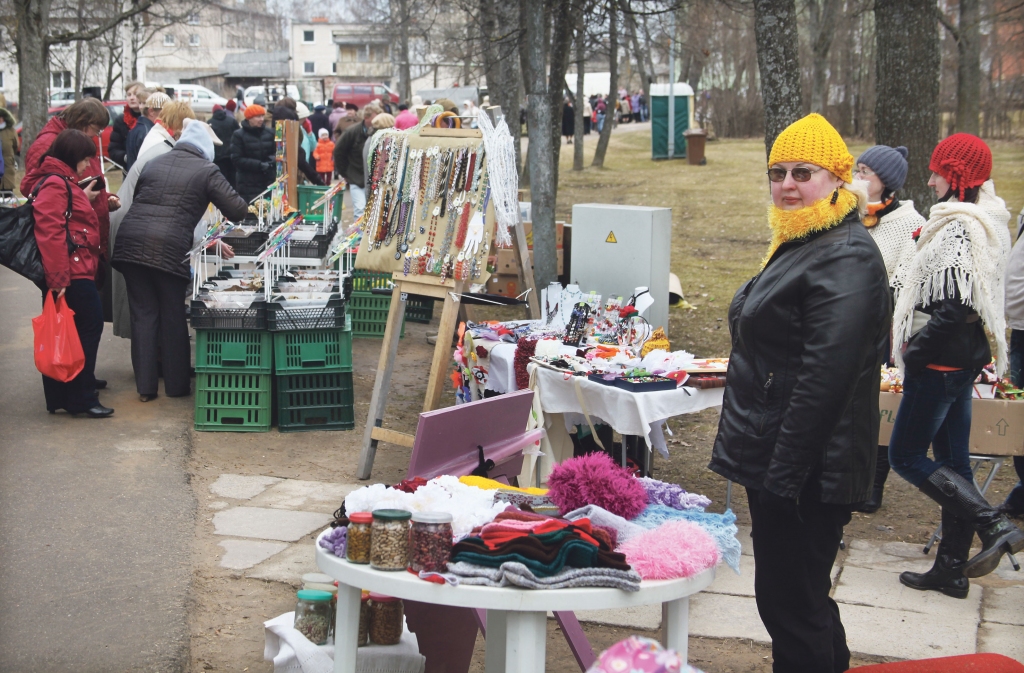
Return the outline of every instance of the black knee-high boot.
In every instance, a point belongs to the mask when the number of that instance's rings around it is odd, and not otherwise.
[[[882,501],[884,486],[890,471],[890,466],[888,458],[888,446],[879,446],[876,461],[876,466],[875,477],[871,494],[868,500],[854,510],[865,513],[874,513],[880,508]]]
[[[938,546],[933,567],[925,573],[904,572],[899,575],[900,582],[909,587],[920,590],[936,590],[952,597],[963,599],[967,597],[969,592],[969,580],[963,575],[963,568],[968,558],[975,531],[971,525],[955,516],[948,509],[942,508],[942,537]]]
[[[981,577],[994,571],[1004,553],[1014,554],[1024,549],[1024,534],[986,501],[972,481],[966,479],[947,466],[941,466],[920,487],[923,492],[957,517],[975,528],[982,543],[982,551],[967,561],[963,570],[965,577],[972,578]]]

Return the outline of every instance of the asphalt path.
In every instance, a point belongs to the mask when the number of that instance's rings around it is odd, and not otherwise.
[[[46,412],[40,376],[33,366],[31,318],[42,312],[39,292],[28,281],[0,267],[0,672],[55,672],[184,671],[188,661],[187,611],[195,504],[185,469],[189,450],[192,398],[165,398],[142,404],[135,391],[128,341],[112,336],[108,323],[99,350],[97,376],[109,380],[109,389],[101,393],[101,402],[117,410],[111,419],[93,419]]]

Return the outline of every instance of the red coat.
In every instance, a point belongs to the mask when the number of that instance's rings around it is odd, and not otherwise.
[[[71,180],[72,214],[66,225],[73,242],[81,247],[69,254],[65,229],[65,215],[67,207],[67,190],[64,180],[56,177],[46,178],[34,202],[35,237],[41,254],[47,286],[51,288],[67,287],[73,279],[95,279],[97,272],[101,246],[100,228],[97,215],[84,191],[76,183],[79,178],[73,170],[63,162],[52,157],[46,157],[38,168],[38,174],[56,173]]]
[[[41,176],[48,171],[40,170],[44,155],[61,131],[68,127],[62,118],[55,116],[48,121],[27,151],[25,158],[25,176],[21,182],[20,189],[23,195],[27,196],[35,186]],[[104,256],[108,256],[109,216],[108,192],[105,188],[90,205],[96,212],[100,228],[101,246]],[[90,159],[90,169],[87,177],[102,175],[102,164],[98,154]],[[72,173],[73,177],[77,182],[78,177]]]

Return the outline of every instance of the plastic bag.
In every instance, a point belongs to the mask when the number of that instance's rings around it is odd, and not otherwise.
[[[34,335],[34,358],[36,367],[43,375],[61,382],[68,382],[75,378],[83,369],[85,364],[85,356],[74,321],[74,313],[68,306],[63,295],[55,303],[52,292],[47,292],[42,315],[32,319]]]

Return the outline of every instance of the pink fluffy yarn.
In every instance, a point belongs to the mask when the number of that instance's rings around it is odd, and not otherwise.
[[[615,463],[606,453],[592,453],[565,461],[553,469],[548,479],[549,497],[560,509],[563,514],[590,504],[599,506],[626,519],[633,519],[644,510],[648,502],[647,492],[641,483],[628,471]]]
[[[616,551],[624,554],[628,563],[644,580],[667,579],[691,577],[717,564],[720,559],[720,553],[712,537],[698,525],[688,521],[680,520],[666,523],[633,538],[619,546]]]

